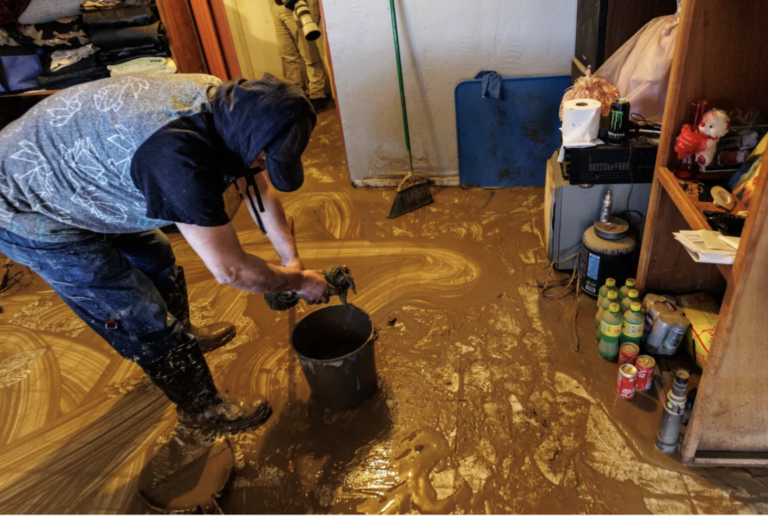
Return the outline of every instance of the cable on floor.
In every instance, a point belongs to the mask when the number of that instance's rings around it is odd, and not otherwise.
[[[553,261],[536,271],[535,278],[538,288],[542,290],[541,295],[543,299],[550,299],[558,297],[568,290],[569,290],[575,279],[577,280],[577,290],[579,285],[578,276],[578,258],[580,255],[582,243],[578,243],[568,248],[556,256]],[[575,258],[577,262],[568,280],[563,279],[556,283],[550,285],[550,279],[553,271],[556,265],[570,261]],[[546,278],[543,283],[539,281],[539,275],[544,269],[548,269]],[[560,290],[553,294],[547,291],[559,287],[564,287]],[[574,254],[561,258],[565,254],[573,251],[574,249],[578,249]]]

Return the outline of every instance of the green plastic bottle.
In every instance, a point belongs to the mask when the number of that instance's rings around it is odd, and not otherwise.
[[[623,324],[623,318],[620,312],[620,305],[617,303],[610,303],[608,311],[604,312],[601,328],[602,335],[599,344],[598,350],[601,357],[610,361],[615,361],[619,354],[620,347],[619,342]]]
[[[602,300],[607,297],[607,293],[611,290],[616,290],[618,293],[618,289],[616,289],[616,282],[614,278],[607,278],[605,283],[599,290],[599,294],[597,302],[597,306],[600,307]]]
[[[628,296],[621,300],[620,304],[621,308],[621,312],[623,313],[630,309],[633,302],[640,302],[639,296],[639,292],[635,289],[629,290]]]
[[[608,310],[611,303],[618,302],[618,291],[612,290],[608,292],[607,298],[603,299],[600,308],[599,308],[595,318],[596,338],[599,341],[602,335],[601,330],[601,325],[604,312]]]
[[[623,316],[623,327],[620,339],[620,344],[624,344],[631,343],[639,345],[643,336],[645,317],[642,311],[642,306],[640,302],[635,301],[631,305],[630,309],[625,312]]]
[[[636,282],[635,278],[628,278],[625,283],[626,284],[619,289],[619,300],[622,301],[628,297],[629,291],[635,288]]]

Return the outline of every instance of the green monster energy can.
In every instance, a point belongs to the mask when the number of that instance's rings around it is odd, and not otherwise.
[[[625,98],[620,98],[612,103],[610,114],[610,122],[607,141],[608,144],[618,146],[624,144],[627,138],[630,110],[630,102]]]

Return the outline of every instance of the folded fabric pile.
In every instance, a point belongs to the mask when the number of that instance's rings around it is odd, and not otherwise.
[[[52,53],[50,61],[44,68],[43,72],[38,78],[40,85],[49,89],[61,89],[83,83],[108,77],[110,71],[96,58],[94,46],[90,44],[79,48],[70,50],[61,50]]]
[[[111,76],[125,75],[151,74],[173,74],[177,72],[177,68],[175,63],[171,58],[165,57],[141,57],[118,64],[114,65],[107,66]]]
[[[103,64],[107,65],[112,75],[159,73],[176,73],[176,66],[170,57],[167,39],[163,27],[153,9],[147,5],[134,5],[141,0],[88,0],[82,7],[86,11],[83,15],[84,23],[88,26],[94,46],[100,49],[99,58]],[[110,2],[117,7],[108,8]]]
[[[0,93],[22,91],[35,88],[60,89],[114,75],[161,73],[176,73],[176,66],[170,56],[166,35],[152,0],[0,0]]]
[[[82,63],[73,69],[68,67],[93,55],[95,50],[90,44],[90,39],[80,13],[80,0],[0,0],[0,55],[0,92],[18,92],[43,87],[54,89],[109,76],[108,69],[98,61],[93,61],[89,67]]]

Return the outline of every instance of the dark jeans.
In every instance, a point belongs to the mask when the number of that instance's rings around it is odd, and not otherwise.
[[[173,294],[175,282],[181,270],[176,264],[172,248],[166,236],[158,230],[137,234],[113,235],[93,235],[78,242],[46,242],[30,240],[0,229],[0,251],[15,262],[28,266],[45,280],[78,316],[125,358],[134,361],[143,367],[189,339],[178,322],[169,312],[164,299]]]

